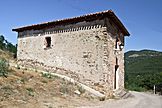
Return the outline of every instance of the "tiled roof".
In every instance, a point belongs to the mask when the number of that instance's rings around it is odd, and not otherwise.
[[[124,26],[112,10],[108,10],[104,11],[95,13],[88,14],[76,17],[64,19],[52,21],[50,22],[45,22],[40,24],[36,24],[28,26],[21,27],[14,29],[12,29],[12,31],[21,32],[21,31],[30,30],[37,30],[45,28],[54,26],[59,25],[64,25],[74,23],[85,21],[89,21],[97,19],[101,19],[105,17],[108,17],[113,20],[118,27],[123,33],[125,36],[129,36],[130,35],[126,28]]]

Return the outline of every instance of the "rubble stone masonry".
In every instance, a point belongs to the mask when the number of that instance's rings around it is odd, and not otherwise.
[[[116,38],[121,34],[115,24],[107,18],[101,20],[96,20],[88,22],[84,21],[73,24],[56,26],[39,30],[28,30],[21,32],[19,32],[18,37],[18,50],[17,55],[18,63],[23,66],[28,67],[50,71],[66,75],[101,92],[107,95],[107,96],[111,96],[114,88],[114,82],[115,72],[116,58],[118,59],[119,71],[119,88],[122,89],[124,88],[124,55],[123,50],[115,50]]]

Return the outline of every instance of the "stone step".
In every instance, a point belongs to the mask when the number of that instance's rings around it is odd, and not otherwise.
[[[122,99],[126,99],[130,97],[134,97],[133,96],[131,93],[127,92],[122,98]]]
[[[113,92],[115,93],[114,94],[115,98],[125,99],[132,96],[132,94],[127,91],[123,90],[117,90]]]

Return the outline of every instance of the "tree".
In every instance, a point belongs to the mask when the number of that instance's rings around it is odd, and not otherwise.
[[[0,49],[3,49],[1,50],[5,49],[5,42],[4,44],[5,39],[3,35],[0,35]]]
[[[5,39],[3,35],[0,35],[0,42],[3,43]]]
[[[6,50],[12,53],[14,53],[14,58],[16,58],[17,49],[17,45],[13,45],[13,44],[7,41],[3,35],[0,35],[0,48],[1,50],[5,50],[6,52]]]
[[[11,52],[14,53],[16,53],[16,48],[12,43],[8,42],[6,44],[6,49]]]

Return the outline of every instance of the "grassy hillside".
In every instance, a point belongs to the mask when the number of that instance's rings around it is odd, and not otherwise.
[[[6,51],[0,49],[0,59],[5,58],[3,59],[9,60],[13,60],[14,58],[14,54],[12,52]]]
[[[153,89],[153,85],[156,84],[162,83],[162,52],[155,51],[151,50],[142,50],[140,51],[129,51],[125,53],[125,82],[126,88],[133,90],[135,90],[139,91]]]
[[[87,102],[93,101],[93,98],[88,95],[83,89],[76,85],[72,83],[66,81],[56,76],[52,76],[51,74],[45,74],[28,70],[24,69],[20,69],[12,68],[9,72],[7,76],[8,77],[0,77],[0,108],[50,108],[73,108],[81,105]],[[75,93],[75,91],[79,91],[81,93],[80,95]]]

